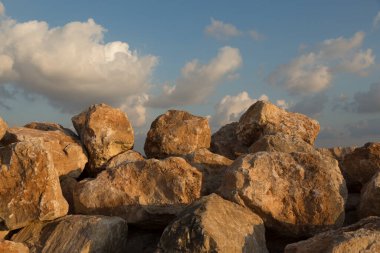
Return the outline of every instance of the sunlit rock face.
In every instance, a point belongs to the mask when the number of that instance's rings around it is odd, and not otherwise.
[[[186,208],[178,217],[166,227],[161,237],[159,244],[159,248],[164,252],[223,252],[227,253],[234,252],[260,252],[264,253],[268,252],[265,242],[265,229],[262,219],[248,209],[223,199],[215,194],[213,194],[202,198]]]
[[[8,127],[5,121],[0,117],[0,140],[2,139],[5,134]]]
[[[179,156],[188,154],[200,148],[210,148],[211,132],[207,118],[196,116],[184,111],[170,110],[169,111],[155,119],[152,124],[147,136],[144,147],[145,153],[148,158],[164,158],[170,156]]]
[[[109,159],[125,151],[132,149],[134,144],[134,132],[126,114],[120,110],[116,109],[104,104],[91,105],[89,109],[73,117],[72,120],[74,126],[88,152],[89,158],[89,169],[94,175],[103,169],[103,165],[108,162]]]
[[[68,211],[68,205],[62,194],[59,181],[58,174],[55,169],[53,160],[51,155],[47,150],[42,140],[37,139],[31,139],[28,141],[19,142],[0,148],[0,163],[1,167],[0,176],[0,219],[5,227],[5,230],[14,230],[25,226],[36,220],[44,221],[45,220],[52,220],[66,215]]]
[[[264,221],[266,226],[282,234],[289,236],[303,236],[312,235],[325,230],[342,226],[344,219],[344,204],[347,197],[347,189],[336,160],[319,154],[303,153],[259,152],[242,156],[234,162],[226,173],[219,193],[225,198],[247,207],[260,216]]]
[[[28,253],[30,252],[28,248],[25,244],[11,241],[7,240],[0,240],[0,252],[9,253]]]

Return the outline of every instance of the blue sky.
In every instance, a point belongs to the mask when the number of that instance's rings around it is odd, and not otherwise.
[[[136,130],[139,150],[146,131],[155,117],[171,108],[184,109],[196,114],[210,117],[210,122],[215,130],[224,124],[238,119],[239,115],[257,99],[267,99],[290,110],[304,113],[318,119],[323,129],[317,142],[318,146],[361,145],[368,141],[380,141],[380,68],[378,55],[380,55],[380,1],[327,0],[323,1],[111,1],[93,1],[2,0],[0,35],[0,114],[11,126],[24,124],[31,121],[52,121],[71,127],[70,117],[93,103],[105,102],[126,111]]]

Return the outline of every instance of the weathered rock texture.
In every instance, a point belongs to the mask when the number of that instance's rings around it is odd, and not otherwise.
[[[334,230],[319,234],[307,240],[292,244],[287,245],[285,249],[285,253],[311,253],[309,252],[318,253],[353,253],[362,252],[375,253],[380,252],[380,217],[368,217],[370,218],[364,219],[353,225],[336,230]]]
[[[11,238],[13,241],[25,243],[30,249],[30,253],[36,253],[40,252],[49,253],[107,253],[126,252],[126,246],[128,230],[127,222],[119,217],[93,216],[88,216],[74,215],[65,217],[49,222],[42,222],[34,223],[24,228]]]
[[[349,154],[353,152],[357,147],[355,146],[351,146],[347,147],[342,147],[324,148],[317,148],[317,150],[321,153],[325,155],[329,155],[336,159],[339,162],[343,162],[344,157]]]
[[[125,151],[132,149],[134,142],[134,132],[126,114],[120,110],[116,109],[104,104],[98,104],[90,107],[87,111],[83,112],[78,115],[73,117],[72,120],[74,126],[88,152],[89,156],[90,171],[95,174],[102,170],[102,166],[111,158]]]
[[[56,170],[59,176],[64,175],[69,175],[73,177],[79,177],[85,166],[88,160],[85,152],[78,138],[69,130],[55,124],[49,123],[34,123],[30,125],[26,125],[30,128],[20,127],[12,128],[8,129],[2,141],[1,142],[4,146],[13,143],[31,140],[32,139],[39,139],[43,142],[46,149],[51,155],[53,160],[55,170]]]
[[[69,209],[68,214],[74,214],[74,191],[78,183],[74,178],[67,176],[62,176],[64,177],[60,177],[60,182],[62,193],[65,199],[68,203],[69,205]]]
[[[374,216],[380,216],[380,170],[379,172],[373,176],[373,177],[365,186],[362,190],[359,211],[361,217]]]
[[[11,241],[5,240],[0,240],[0,252],[5,253],[29,253],[29,249],[24,244]]]
[[[147,136],[144,147],[145,153],[148,158],[165,158],[169,156],[179,156],[188,154],[200,148],[210,148],[211,132],[207,118],[196,116],[184,111],[170,110],[156,118],[152,124]]]
[[[131,150],[129,150],[117,155],[109,160],[104,166],[104,168],[111,168],[116,167],[124,163],[134,162],[136,161],[140,161],[144,160],[144,157],[138,152]]]
[[[118,167],[101,172],[96,179],[81,181],[76,188],[74,197],[76,213],[85,214],[99,214],[115,216],[119,216],[126,219],[130,223],[152,226],[157,225],[166,225],[173,216],[183,209],[185,205],[191,203],[200,197],[202,176],[200,172],[188,164],[184,159],[177,157],[172,157],[161,161],[153,159],[122,164]]]
[[[224,252],[228,253],[249,252],[267,252],[265,241],[265,230],[263,222],[261,218],[247,209],[236,204],[223,199],[216,194],[212,194],[201,199],[186,208],[172,223],[167,226],[162,235],[160,240],[159,247],[163,252]]]
[[[298,137],[308,143],[313,144],[318,134],[320,127],[318,122],[301,114],[288,112],[266,101],[258,101],[249,108],[241,117],[236,129],[237,138],[244,144],[249,146],[261,137],[267,135],[281,133],[288,135],[293,135]]]
[[[344,180],[340,172],[337,161],[327,156],[322,156],[318,154],[298,153],[261,152],[240,157],[235,161],[227,171],[220,190],[222,196],[237,203],[248,207],[263,218],[265,225],[280,233],[290,236],[298,236],[311,235],[327,229],[342,226],[344,219],[344,203],[347,196],[347,191]]]
[[[5,134],[8,127],[5,121],[0,117],[0,140],[2,139]]]
[[[46,147],[44,147],[42,141],[37,139],[32,139],[27,142],[20,142],[12,144],[6,147],[0,148],[0,162],[1,166],[0,179],[0,223],[5,227],[0,230],[12,230],[23,227],[35,220],[51,220],[66,215],[68,210],[68,205],[62,194],[57,173],[50,153],[46,151]]]
[[[223,156],[211,152],[207,149],[203,148],[197,150],[192,153],[187,155],[184,157],[187,161],[191,165],[199,170],[202,174],[202,195],[207,195],[216,192],[220,185],[224,176],[225,172],[232,163],[233,161]]]
[[[369,181],[380,169],[380,143],[366,143],[363,147],[357,148],[351,153],[344,156],[343,163],[343,168],[342,168],[347,176],[347,181],[354,183],[359,183],[363,185]]]

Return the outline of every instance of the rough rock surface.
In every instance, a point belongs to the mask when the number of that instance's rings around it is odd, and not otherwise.
[[[380,252],[380,217],[371,217],[364,219],[353,225],[319,234],[307,240],[287,245],[285,249],[285,253],[307,253],[311,252],[316,253],[353,253],[362,252],[375,253]]]
[[[207,195],[211,193],[215,193],[220,186],[222,180],[224,176],[226,170],[233,162],[233,161],[223,156],[211,152],[207,149],[203,148],[197,150],[192,153],[187,155],[184,157],[187,161],[191,165],[199,170],[202,174],[202,195]]]
[[[166,227],[160,239],[159,248],[164,252],[224,252],[228,253],[239,252],[268,252],[265,243],[265,229],[262,219],[248,209],[223,199],[215,194],[213,194],[202,198],[186,208],[173,222]]]
[[[184,159],[177,157],[172,157],[164,160],[151,159],[123,164],[115,168],[108,169],[100,173],[96,179],[83,180],[76,186],[74,197],[76,213],[87,214],[100,214],[114,216],[119,216],[126,219],[128,223],[152,226],[156,225],[159,226],[166,225],[173,216],[183,209],[185,205],[191,203],[200,197],[202,176],[200,172],[188,164]]]
[[[111,168],[116,167],[124,163],[134,162],[136,161],[140,161],[144,160],[144,158],[140,153],[133,150],[129,150],[117,155],[109,160],[104,166],[104,168]]]
[[[35,220],[51,220],[66,215],[68,210],[68,205],[62,194],[57,173],[54,167],[51,155],[43,145],[42,141],[37,139],[32,139],[27,142],[20,142],[12,144],[6,147],[0,148],[0,163],[1,167],[0,176],[0,220],[2,225],[0,230],[12,230],[23,227]]]
[[[312,145],[318,134],[320,127],[318,122],[301,114],[288,112],[266,101],[258,101],[249,108],[241,117],[236,129],[237,138],[244,144],[249,146],[261,137],[267,135],[279,133],[283,133],[287,135],[294,135],[299,137],[299,138]]]
[[[95,174],[102,170],[101,167],[111,158],[125,151],[132,149],[134,142],[134,132],[126,114],[120,110],[116,109],[104,104],[98,104],[92,106],[86,111],[72,118],[73,125],[80,136],[82,141],[88,152],[89,156],[90,171]]]
[[[252,144],[248,149],[249,153],[256,153],[261,151],[276,152],[274,151],[288,153],[295,152],[302,152],[311,153],[316,151],[313,146],[296,136],[287,135],[283,133],[280,133],[272,135],[266,135],[261,138]]]
[[[361,198],[359,209],[359,213],[361,217],[374,216],[380,216],[380,170],[379,172],[373,176],[373,178],[365,185],[366,186],[362,189]]]
[[[78,183],[74,178],[67,176],[62,176],[64,177],[60,177],[60,182],[62,193],[69,205],[69,209],[68,214],[74,214],[74,191]]]
[[[30,253],[36,253],[40,252],[49,253],[85,253],[121,252],[120,253],[126,252],[126,244],[128,232],[128,227],[126,221],[118,217],[94,216],[71,215],[49,222],[40,222],[34,223],[24,228],[11,238],[13,241],[25,243],[30,249]]]
[[[216,132],[212,135],[211,139],[211,143],[210,150],[215,153],[226,157],[230,159],[235,160],[239,156],[243,154],[247,154],[249,146],[242,144],[237,138],[236,132],[236,128],[238,124],[237,122],[233,122],[222,127]]]
[[[27,141],[31,139],[39,139],[43,141],[47,151],[51,154],[55,168],[59,176],[64,175],[68,175],[74,177],[79,177],[85,166],[88,160],[85,152],[78,138],[70,130],[62,128],[63,127],[53,123],[40,123],[36,125],[37,123],[26,125],[30,128],[22,127],[9,128],[1,142],[4,146],[9,144],[23,141]],[[56,125],[56,127],[52,126]]]
[[[344,203],[347,196],[347,189],[336,160],[328,156],[322,156],[317,153],[313,154],[303,153],[260,152],[239,157],[227,171],[220,190],[221,195],[227,199],[248,207],[263,218],[266,226],[280,233],[290,236],[305,236],[314,234],[324,230],[341,226],[344,220]]]
[[[188,154],[200,148],[210,148],[211,132],[207,118],[196,116],[184,111],[174,110],[168,110],[165,114],[161,115],[154,120],[148,133],[147,136],[144,147],[144,151],[148,158],[165,158],[169,156],[179,156]]]
[[[351,153],[344,156],[343,163],[343,170],[348,177],[347,181],[354,183],[359,183],[363,185],[369,181],[380,169],[380,143],[366,143],[363,147],[357,148]]]
[[[5,121],[0,117],[0,140],[2,139],[5,134],[8,127]]]
[[[353,152],[357,147],[355,146],[349,146],[347,147],[342,147],[324,148],[316,148],[318,149],[316,150],[325,155],[329,155],[339,161],[337,162],[342,162],[345,156]]]
[[[22,243],[15,242],[6,240],[0,240],[0,252],[5,253],[29,253],[29,249]]]

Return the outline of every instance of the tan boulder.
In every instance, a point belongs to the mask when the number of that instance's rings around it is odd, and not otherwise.
[[[140,153],[133,150],[129,150],[115,156],[108,161],[104,166],[104,168],[111,168],[116,167],[124,163],[128,163],[131,162],[140,161],[144,160],[144,158]]]
[[[5,121],[0,117],[0,140],[2,139],[5,134],[7,129],[8,129],[8,127]]]
[[[347,177],[347,181],[352,184],[359,183],[363,185],[369,181],[380,169],[380,143],[368,143],[361,147],[357,148],[352,152],[344,156],[342,165],[342,169]]]
[[[0,148],[0,163],[1,167],[0,176],[0,220],[6,229],[13,230],[23,227],[36,220],[51,220],[66,215],[68,210],[68,205],[63,196],[60,187],[58,175],[55,169],[51,154],[47,152],[42,141],[38,139],[32,139],[26,142],[17,142],[6,147]]]
[[[25,243],[30,249],[30,253],[37,253],[41,252],[48,253],[106,253],[110,252],[115,253],[119,252],[122,253],[126,252],[126,246],[128,231],[127,222],[119,217],[93,216],[72,215],[48,222],[36,222],[24,228],[11,238],[13,241]]]
[[[349,146],[347,147],[341,147],[323,148],[316,148],[318,149],[316,150],[325,155],[329,155],[336,159],[339,163],[342,162],[345,156],[353,152],[357,147],[355,146]]]
[[[265,241],[265,229],[262,219],[248,209],[223,199],[215,194],[213,194],[202,198],[186,208],[177,218],[166,227],[160,239],[159,248],[164,252],[223,252],[227,253],[254,252],[258,252],[263,253],[268,252]]]
[[[30,252],[28,248],[22,243],[15,242],[7,240],[0,240],[0,252],[5,253],[28,253]]]
[[[210,148],[211,134],[209,124],[207,118],[196,116],[184,111],[172,110],[168,110],[165,114],[161,115],[154,120],[148,133],[147,136],[144,147],[145,153],[148,158],[165,158],[171,156],[179,156],[188,154],[200,148]]]
[[[361,252],[372,253],[376,253],[380,252],[380,217],[370,217],[365,219],[364,219],[353,225],[335,230],[333,230],[319,234],[307,240],[287,245],[285,249],[285,253],[311,253],[309,252],[318,253],[356,253]]]
[[[114,216],[119,216],[125,219],[130,223],[151,226],[159,226],[166,225],[170,219],[187,205],[200,197],[202,177],[201,173],[190,165],[183,159],[177,157],[171,157],[161,161],[154,159],[125,163],[115,168],[108,169],[102,172],[94,179],[89,179],[81,181],[76,188],[74,195],[75,209],[76,213],[85,214],[98,214]]]
[[[226,173],[220,189],[221,195],[227,199],[248,207],[263,218],[266,226],[281,234],[288,236],[300,236],[311,235],[324,230],[341,226],[344,220],[344,204],[347,197],[347,189],[336,160],[328,156],[322,156],[317,153],[298,153],[260,152],[253,154],[248,154],[237,159]]]
[[[233,122],[222,127],[216,132],[212,135],[211,139],[211,143],[210,150],[215,153],[226,157],[230,159],[234,160],[240,155],[249,153],[248,150],[249,146],[247,146],[240,142],[237,138],[236,132],[236,128],[238,124],[237,122]]]
[[[278,107],[267,101],[258,101],[249,108],[241,117],[237,126],[236,131],[237,137],[239,141],[248,146],[249,146],[263,136],[272,134],[283,133],[287,135],[293,135],[298,137],[308,143],[313,145],[320,129],[319,123],[315,120],[311,119],[306,116],[301,114],[288,112],[283,109]]]
[[[44,142],[44,146],[51,155],[53,160],[54,166],[59,176],[66,175],[74,177],[79,177],[85,166],[88,160],[85,151],[77,137],[73,132],[58,125],[53,123],[38,123],[40,126],[32,125],[26,125],[30,128],[22,127],[17,127],[8,129],[2,141],[1,142],[4,146],[13,143],[25,141],[32,139],[39,139]],[[53,124],[56,125],[56,128],[48,127]]]
[[[211,152],[207,149],[203,148],[197,150],[192,153],[185,156],[184,157],[188,163],[199,170],[202,174],[202,195],[207,195],[216,192],[220,185],[224,176],[225,172],[228,168],[233,162],[233,161],[223,156]]]
[[[132,149],[134,144],[134,132],[126,114],[120,110],[116,109],[104,104],[96,104],[98,105],[93,105],[86,111],[72,118],[72,122],[89,154],[89,168],[91,173],[95,174],[102,170],[102,166],[111,158],[125,151]]]
[[[376,216],[380,216],[380,172],[379,170],[372,178],[363,188],[361,194],[361,198],[359,208],[359,213],[361,217]]]

